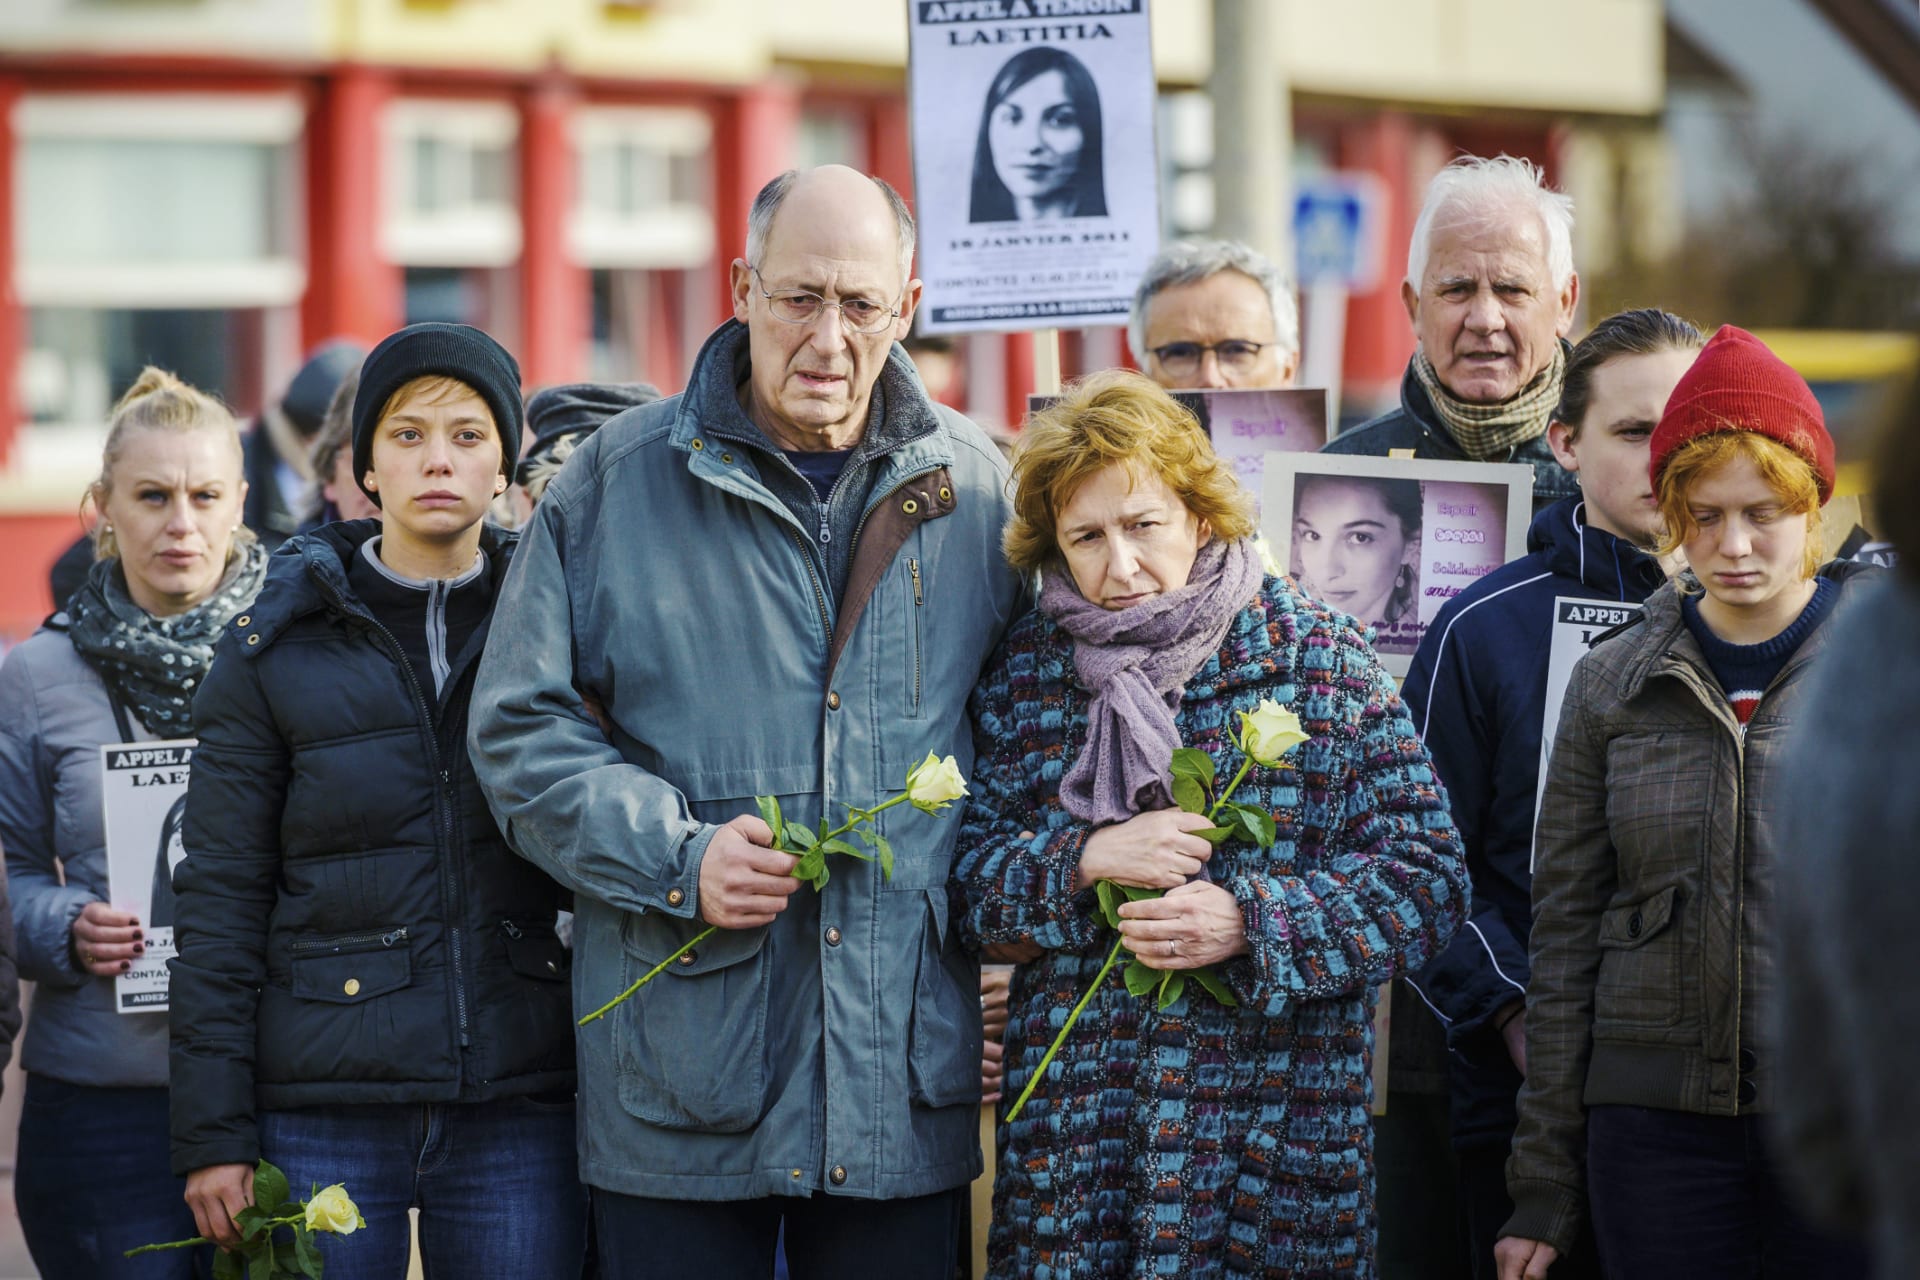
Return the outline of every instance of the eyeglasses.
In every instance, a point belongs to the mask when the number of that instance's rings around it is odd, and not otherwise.
[[[1212,344],[1178,342],[1152,348],[1151,353],[1168,375],[1177,379],[1190,376],[1198,372],[1205,354],[1212,351],[1222,370],[1238,374],[1252,371],[1262,351],[1273,344],[1234,339]]]
[[[893,307],[859,297],[830,301],[818,294],[800,289],[767,290],[756,266],[749,269],[760,283],[758,287],[775,318],[789,324],[806,325],[815,320],[824,308],[831,307],[838,309],[843,328],[852,333],[873,334],[881,331],[900,316],[897,304]]]

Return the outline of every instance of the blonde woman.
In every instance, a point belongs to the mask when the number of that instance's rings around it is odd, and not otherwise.
[[[27,1242],[41,1275],[91,1278],[192,1276],[197,1260],[187,1250],[127,1261],[124,1248],[195,1234],[178,1179],[168,1174],[168,1014],[116,1012],[112,979],[145,954],[144,919],[109,907],[99,748],[103,743],[194,736],[193,699],[212,659],[215,639],[252,600],[262,584],[267,556],[240,523],[246,487],[237,424],[222,404],[159,370],[149,368],[115,407],[92,497],[99,512],[95,563],[84,585],[46,627],[8,654],[0,673],[0,827],[18,932],[21,975],[38,986],[21,1058],[27,1079],[15,1181],[16,1201]]]

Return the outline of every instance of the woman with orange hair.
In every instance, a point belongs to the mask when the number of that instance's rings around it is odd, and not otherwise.
[[[1014,975],[1005,1052],[1007,1098],[1032,1093],[1000,1130],[988,1274],[992,1277],[1374,1277],[1370,1059],[1374,992],[1389,978],[1418,969],[1450,939],[1466,908],[1465,864],[1428,756],[1358,623],[1301,596],[1287,578],[1263,575],[1248,499],[1189,411],[1141,375],[1109,372],[1083,381],[1027,426],[1014,457],[1015,511],[1004,541],[1014,567],[1041,575],[1040,608],[1011,629],[971,704],[979,752],[954,874],[966,899],[966,929],[984,945],[1040,948]],[[1172,752],[1183,745],[1205,753],[1222,782],[1250,765],[1232,798],[1259,811],[1268,844],[1236,837],[1173,803]],[[1100,976],[1117,940],[1098,904],[1099,882],[1165,893],[1119,907],[1117,937],[1147,970],[1181,975],[1161,1000]],[[1240,717],[1271,701],[1298,717],[1301,739],[1289,750],[1252,762],[1232,736]],[[1089,985],[1096,987],[1056,1056],[1047,1050]]]
[[[1807,669],[1824,642],[1848,566],[1820,567],[1820,508],[1833,493],[1834,448],[1807,383],[1750,334],[1729,325],[1715,335],[1675,388],[1651,440],[1651,479],[1665,529],[1663,553],[1683,550],[1690,570],[1649,597],[1642,620],[1601,641],[1575,668],[1561,713],[1537,830],[1525,1078],[1507,1181],[1515,1208],[1496,1250],[1502,1280],[1539,1280],[1578,1234],[1588,1200],[1604,1269],[1612,1280],[1856,1277],[1867,1273],[1857,1248],[1817,1235],[1782,1190],[1763,1119],[1780,1101],[1760,1016],[1775,992],[1773,890],[1777,867],[1795,854],[1778,832],[1783,745],[1808,696]]]

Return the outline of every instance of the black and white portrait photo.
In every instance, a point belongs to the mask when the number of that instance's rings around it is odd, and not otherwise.
[[[1084,64],[1066,50],[1040,45],[1012,56],[994,77],[981,112],[974,154],[970,212],[971,223],[1026,222],[1105,215],[1102,117],[1098,87]]]

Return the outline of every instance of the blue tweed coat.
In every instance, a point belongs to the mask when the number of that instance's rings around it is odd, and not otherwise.
[[[1295,710],[1310,736],[1276,769],[1254,768],[1235,797],[1270,809],[1280,836],[1271,851],[1229,841],[1213,854],[1211,877],[1233,892],[1244,913],[1251,953],[1220,966],[1241,1007],[1225,1009],[1194,988],[1163,1013],[1109,976],[1016,1123],[1000,1125],[989,1274],[1035,1280],[1093,1277],[1374,1276],[1370,1065],[1375,988],[1425,965],[1448,941],[1468,908],[1467,874],[1443,792],[1390,680],[1354,621],[1301,598],[1287,579],[1271,578],[1187,685],[1176,720],[1183,742],[1210,752],[1223,779],[1240,763],[1226,735],[1233,714],[1268,696]],[[966,929],[980,943],[1037,942],[1047,953],[1014,976],[1004,1096],[1016,1098],[1113,943],[1090,893],[1071,889],[1081,847],[1091,831],[1058,805],[1059,779],[1086,739],[1088,693],[1074,678],[1071,638],[1037,612],[1011,629],[971,705],[979,751],[956,872],[966,904]]]

